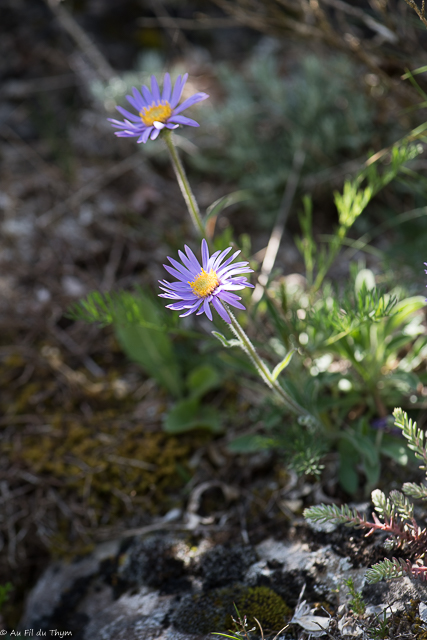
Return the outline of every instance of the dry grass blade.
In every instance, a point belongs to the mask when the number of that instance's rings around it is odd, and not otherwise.
[[[252,296],[252,303],[255,304],[261,299],[264,289],[274,265],[284,231],[286,223],[295,194],[305,157],[305,153],[302,148],[298,148],[294,155],[292,170],[287,181],[286,186],[275,224],[268,243],[259,278]]]
[[[405,0],[405,1],[416,13],[425,26],[427,27],[427,19],[425,15],[425,0],[422,0],[421,10],[416,3],[415,0]]]

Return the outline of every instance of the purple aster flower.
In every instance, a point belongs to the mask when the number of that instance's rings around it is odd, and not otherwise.
[[[124,122],[108,118],[114,127],[120,129],[114,134],[119,137],[138,137],[137,143],[146,143],[149,137],[155,141],[163,128],[174,129],[181,124],[196,127],[200,126],[197,122],[187,117],[180,115],[185,109],[209,97],[207,93],[197,93],[184,101],[181,105],[177,106],[189,74],[177,77],[173,91],[169,73],[165,73],[162,96],[155,76],[151,76],[151,91],[145,86],[141,87],[142,94],[133,86],[133,96],[127,95],[127,101],[137,110],[138,116],[119,106],[115,107],[125,118]]]
[[[177,282],[170,283],[164,280],[160,281],[161,289],[166,292],[158,296],[177,301],[166,307],[175,310],[187,310],[179,317],[184,317],[196,312],[198,316],[204,312],[211,322],[213,320],[210,302],[219,314],[227,323],[231,323],[231,319],[221,301],[240,309],[246,308],[238,301],[242,298],[231,292],[254,286],[247,281],[246,277],[240,274],[254,271],[247,267],[247,261],[230,264],[241,251],[236,252],[224,262],[225,257],[231,251],[230,247],[221,252],[217,251],[210,256],[207,241],[202,239],[202,267],[189,247],[185,246],[186,255],[182,252],[178,251],[182,264],[168,256],[168,259],[174,268],[167,265],[163,265],[172,276],[179,278]]]

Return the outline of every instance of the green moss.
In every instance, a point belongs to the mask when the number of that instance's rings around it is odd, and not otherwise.
[[[235,603],[241,615],[246,615],[251,629],[256,624],[254,618],[258,618],[265,632],[277,632],[284,627],[291,611],[281,597],[272,590],[265,586],[255,587],[245,587],[241,585],[235,585],[219,589],[214,589],[208,592],[191,596],[187,596],[183,599],[174,616],[174,625],[180,632],[203,634],[214,632],[226,632],[233,629],[234,625],[232,619],[236,614],[233,603]]]
[[[427,631],[425,625],[419,616],[419,607],[420,601],[418,600],[411,599],[409,603],[405,606],[405,610],[399,613],[392,615],[388,622],[388,637],[403,637],[412,637],[418,640],[427,640]]]
[[[284,627],[286,619],[292,613],[290,609],[279,595],[269,588],[265,586],[249,588],[235,602],[241,616],[246,615],[251,629],[256,623],[254,618],[257,618],[265,632],[276,632]]]
[[[117,394],[117,383],[123,375],[119,368],[109,365],[108,374],[102,381],[91,381],[87,370],[73,370],[65,364],[59,350],[51,360],[42,354],[29,380],[24,377],[33,365],[18,354],[10,354],[5,358],[0,357],[0,384],[2,391],[0,410],[14,424],[13,437],[8,436],[2,441],[3,453],[9,464],[38,478],[41,487],[54,487],[55,500],[54,513],[47,514],[45,530],[50,534],[44,541],[55,555],[68,556],[86,551],[92,544],[92,533],[98,529],[112,527],[133,513],[142,512],[152,515],[162,514],[179,504],[179,491],[191,475],[188,462],[195,450],[209,439],[209,433],[195,433],[172,437],[162,432],[161,415],[166,408],[162,390],[153,391],[153,401],[147,400],[148,420],[134,418],[136,401],[131,393]],[[61,507],[63,503],[73,506],[68,515]],[[80,527],[74,526],[77,512]]]

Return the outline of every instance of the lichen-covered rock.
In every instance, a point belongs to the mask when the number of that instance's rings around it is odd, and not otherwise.
[[[200,571],[203,577],[203,588],[207,590],[228,584],[241,581],[246,571],[257,559],[252,547],[237,545],[230,548],[219,545],[204,554],[200,561]]]
[[[241,545],[215,546],[204,535],[159,533],[144,537],[137,537],[97,547],[93,553],[73,563],[62,562],[51,564],[29,596],[21,627],[46,630],[71,631],[73,640],[188,640],[196,635],[207,636],[214,632],[226,632],[234,628],[232,617],[236,618],[235,604],[242,616],[247,616],[248,628],[253,628],[257,617],[266,633],[276,633],[294,618],[301,587],[305,588],[304,598],[310,611],[317,602],[322,616],[325,608],[335,617],[330,621],[336,638],[344,638],[347,629],[357,633],[359,627],[365,632],[364,622],[357,619],[354,625],[347,590],[343,585],[344,580],[352,578],[356,589],[361,590],[371,617],[366,624],[375,624],[375,612],[382,613],[386,606],[390,614],[389,627],[405,633],[417,631],[416,637],[423,638],[425,624],[420,613],[421,603],[427,603],[427,585],[404,578],[387,584],[365,585],[363,567],[354,567],[349,557],[341,557],[329,546],[312,547],[301,541],[283,543],[269,539],[255,547]],[[296,638],[304,628],[303,616],[297,616],[299,622],[291,625],[281,637]]]
[[[122,581],[138,586],[145,585],[158,589],[163,593],[174,593],[191,589],[191,584],[187,577],[183,560],[174,556],[173,540],[154,538],[136,540],[127,553],[122,556],[119,574]]]

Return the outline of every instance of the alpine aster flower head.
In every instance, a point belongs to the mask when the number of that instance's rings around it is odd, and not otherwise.
[[[119,137],[138,137],[137,143],[146,143],[149,137],[153,140],[157,138],[163,128],[174,129],[181,124],[196,127],[200,126],[197,122],[187,117],[180,115],[185,109],[209,97],[207,93],[196,93],[178,106],[188,75],[178,76],[172,91],[170,75],[166,73],[164,79],[162,95],[155,77],[151,76],[151,91],[145,86],[141,87],[142,95],[134,86],[132,90],[133,96],[127,95],[127,101],[137,110],[138,116],[119,106],[115,107],[125,118],[124,122],[109,118],[114,128],[120,129],[114,134]]]
[[[205,313],[209,320],[213,319],[210,302],[225,322],[231,323],[230,317],[222,302],[229,304],[234,307],[245,310],[245,307],[238,301],[242,298],[231,291],[244,289],[246,287],[253,287],[242,274],[252,272],[247,266],[247,261],[231,263],[241,251],[235,252],[232,256],[224,260],[231,250],[231,246],[222,252],[217,251],[210,256],[207,242],[203,238],[201,247],[202,251],[202,267],[189,247],[185,246],[186,255],[182,252],[178,251],[182,264],[168,256],[168,259],[173,266],[163,265],[172,276],[178,278],[177,282],[170,283],[164,280],[160,281],[161,289],[166,292],[158,296],[177,301],[166,306],[173,310],[187,310],[179,316],[184,317],[197,311],[197,315]]]

